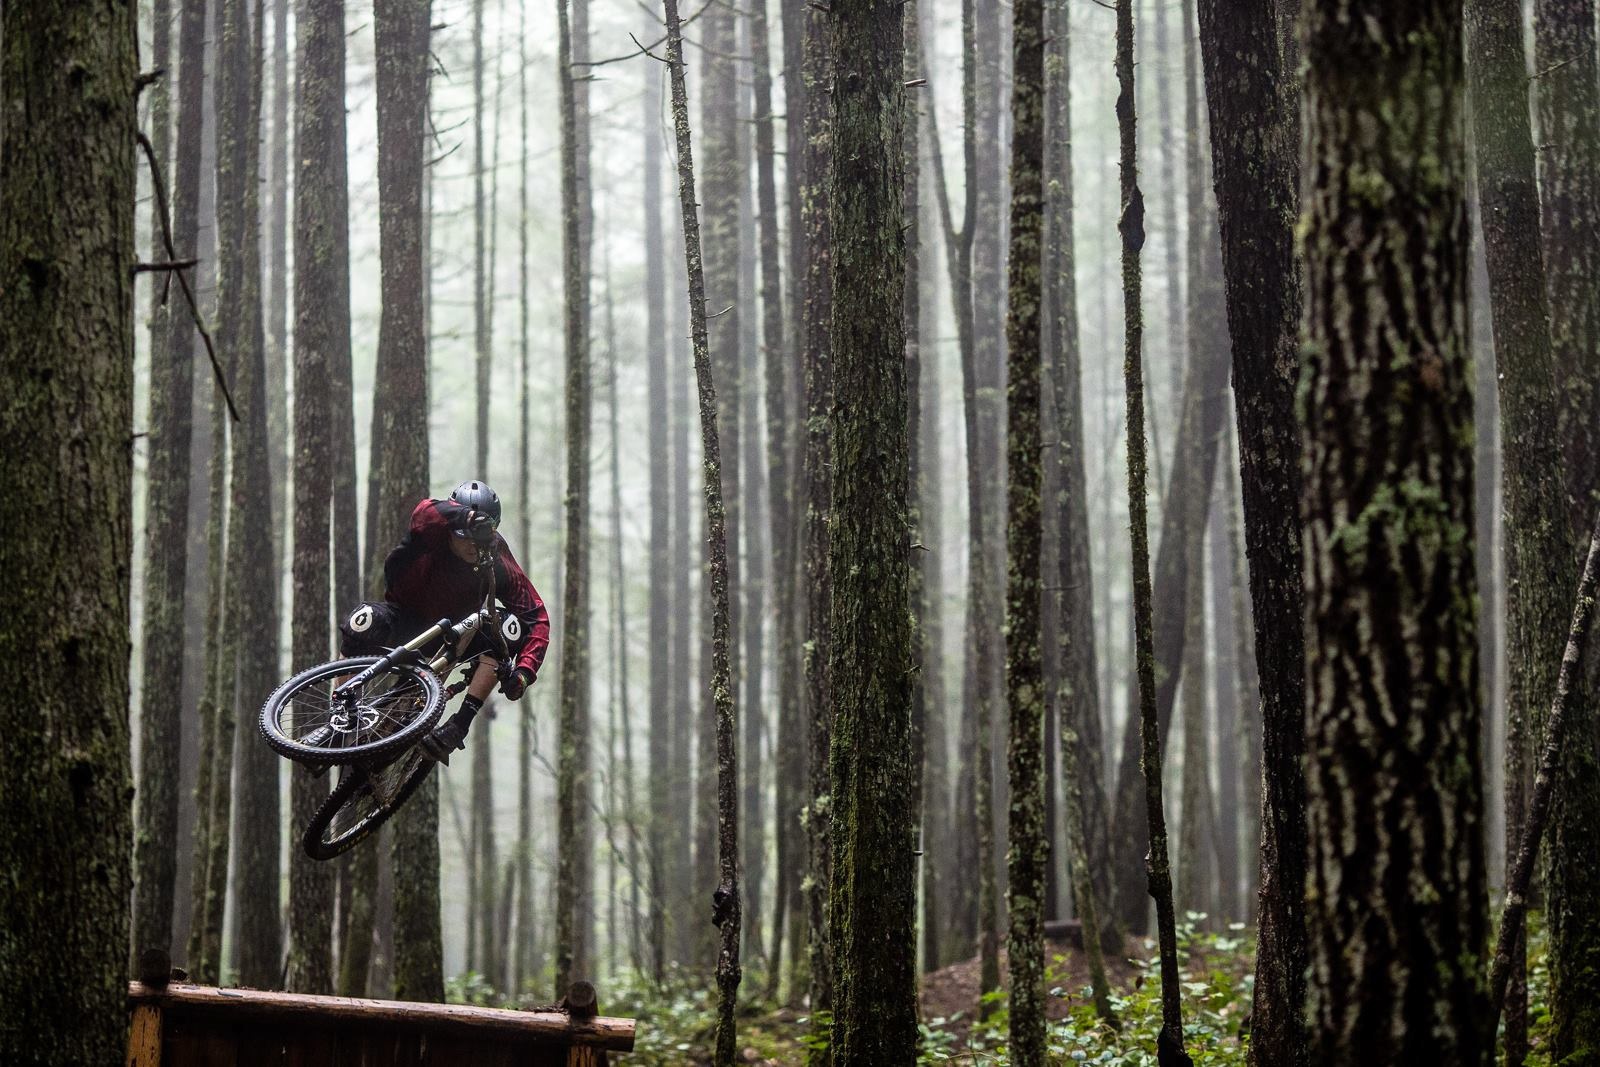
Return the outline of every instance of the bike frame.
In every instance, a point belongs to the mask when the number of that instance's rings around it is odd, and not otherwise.
[[[352,676],[336,688],[333,694],[334,700],[347,699],[374,677],[396,663],[416,658],[423,648],[448,636],[444,649],[425,665],[436,674],[441,674],[457,661],[456,657],[464,650],[468,641],[481,630],[489,629],[498,635],[493,626],[499,615],[499,610],[491,606],[486,606],[458,622],[443,618],[406,643],[397,647],[364,670]]]

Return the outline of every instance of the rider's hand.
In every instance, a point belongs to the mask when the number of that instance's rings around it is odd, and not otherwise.
[[[470,511],[467,516],[464,528],[471,540],[480,545],[486,545],[492,543],[495,535],[495,524],[490,515],[476,511]]]
[[[517,668],[501,686],[501,691],[508,700],[517,701],[524,693],[527,687],[533,680],[533,675],[525,668]]]

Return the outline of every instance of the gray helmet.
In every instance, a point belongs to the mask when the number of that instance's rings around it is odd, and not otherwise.
[[[484,481],[472,480],[460,484],[451,492],[450,499],[458,504],[489,517],[493,526],[498,526],[501,519],[502,510],[499,497]]]

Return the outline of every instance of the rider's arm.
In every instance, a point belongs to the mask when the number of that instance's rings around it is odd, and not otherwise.
[[[538,673],[549,645],[549,616],[543,602],[502,538],[498,545],[497,576],[497,594],[502,603],[520,619],[529,637],[518,655],[516,669],[528,671],[530,682]]]

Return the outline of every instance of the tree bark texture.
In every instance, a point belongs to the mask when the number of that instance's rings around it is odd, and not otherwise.
[[[560,0],[558,75],[561,109],[563,240],[566,460],[564,589],[558,751],[558,854],[555,982],[558,995],[566,991],[584,960],[579,897],[588,893],[578,880],[586,866],[579,854],[592,849],[593,842],[579,832],[590,800],[587,733],[589,727],[588,628],[589,528],[589,429],[592,392],[584,308],[586,288],[583,284],[578,193],[578,158],[571,33],[565,0]]]
[[[1279,18],[1291,5],[1271,0],[1200,0],[1198,11],[1230,337],[1255,650],[1260,696],[1263,775],[1259,869],[1259,935],[1249,1057],[1252,1067],[1306,1067],[1303,1014],[1308,953],[1303,914],[1306,844],[1304,801],[1304,663],[1299,512],[1299,443],[1293,403],[1299,375],[1300,278],[1293,256],[1293,229],[1298,212],[1298,100],[1288,58],[1281,55]]]
[[[0,317],[0,437],[6,458],[2,483],[12,499],[51,501],[51,521],[39,522],[32,508],[14,509],[0,521],[0,558],[13,576],[0,594],[6,615],[0,645],[13,662],[59,665],[19,671],[0,714],[7,740],[0,753],[0,795],[9,814],[0,830],[0,855],[9,874],[1,893],[0,971],[11,989],[0,1017],[0,1058],[8,1062],[113,1063],[124,1058],[132,832],[128,727],[134,334],[136,6],[128,1],[88,5],[6,4],[0,20],[0,290],[6,294]]]
[[[369,589],[379,583],[385,554],[406,529],[411,509],[428,490],[427,351],[423,233],[424,129],[427,121],[430,0],[374,0],[378,121],[378,163],[382,304],[373,408],[374,525],[369,535]],[[438,775],[430,775],[396,817],[390,858],[394,869],[394,995],[401,1000],[443,1001],[444,993],[439,895]]]
[[[187,568],[195,333],[187,308],[165,280],[155,283],[168,297],[156,312],[152,340],[143,604],[143,675],[140,706],[140,759],[133,861],[134,892],[131,949],[134,960],[146,948],[171,949],[178,844],[179,752]],[[173,247],[178,260],[196,259],[200,173],[200,132],[204,70],[205,0],[186,0],[181,4],[178,53],[176,150],[171,199]]]
[[[809,801],[803,814],[808,837],[807,892],[808,960],[812,1017],[832,1010],[828,911],[831,875],[830,841],[831,833],[830,749],[834,702],[829,673],[832,655],[830,550],[832,462],[827,422],[834,395],[830,350],[831,303],[830,170],[833,147],[829,91],[833,61],[825,13],[809,7],[803,13],[801,81],[802,85],[804,149],[799,163],[803,261],[799,332],[804,373],[804,403],[802,481],[806,498],[805,522],[801,537],[806,590],[804,664],[808,737]],[[808,1051],[810,1067],[828,1067],[828,1049],[819,1046]]]
[[[1045,868],[1050,861],[1050,844],[1044,835],[1045,793],[1043,720],[1045,704],[1040,636],[1042,523],[1041,341],[1044,120],[1044,13],[1042,0],[1019,0],[1014,8],[1010,233],[1007,335],[1007,471],[1006,696],[1009,713],[1008,912],[1009,919],[1010,1049],[1020,1064],[1043,1062],[1045,1046],[1043,925]]]
[[[344,0],[306,0],[297,18],[296,125],[295,273],[294,277],[295,345],[294,457],[292,666],[296,671],[328,660],[330,651],[329,598],[331,579],[330,534],[332,523],[332,405],[325,384],[338,360],[348,360],[348,304]],[[321,994],[332,993],[332,933],[333,867],[290,849],[290,880],[288,989]],[[328,796],[328,775],[313,777],[308,767],[295,763],[291,773],[292,826],[305,826]]]
[[[1487,890],[1481,831],[1475,568],[1473,556],[1472,408],[1466,315],[1467,255],[1461,6],[1445,1],[1399,6],[1352,0],[1322,0],[1306,9],[1308,159],[1312,165],[1306,208],[1308,358],[1303,392],[1307,722],[1311,860],[1307,915],[1312,944],[1310,1057],[1315,1064],[1482,1064]]]
[[[829,567],[833,580],[829,661],[835,713],[831,758],[833,869],[829,912],[833,986],[832,1057],[837,1066],[915,1063],[917,1036],[916,994],[914,774],[910,759],[912,637],[909,606],[908,450],[904,331],[903,19],[901,6],[888,0],[844,0],[829,10],[833,68],[829,91],[833,148],[829,185],[832,308],[833,404],[828,424],[833,466]]]

